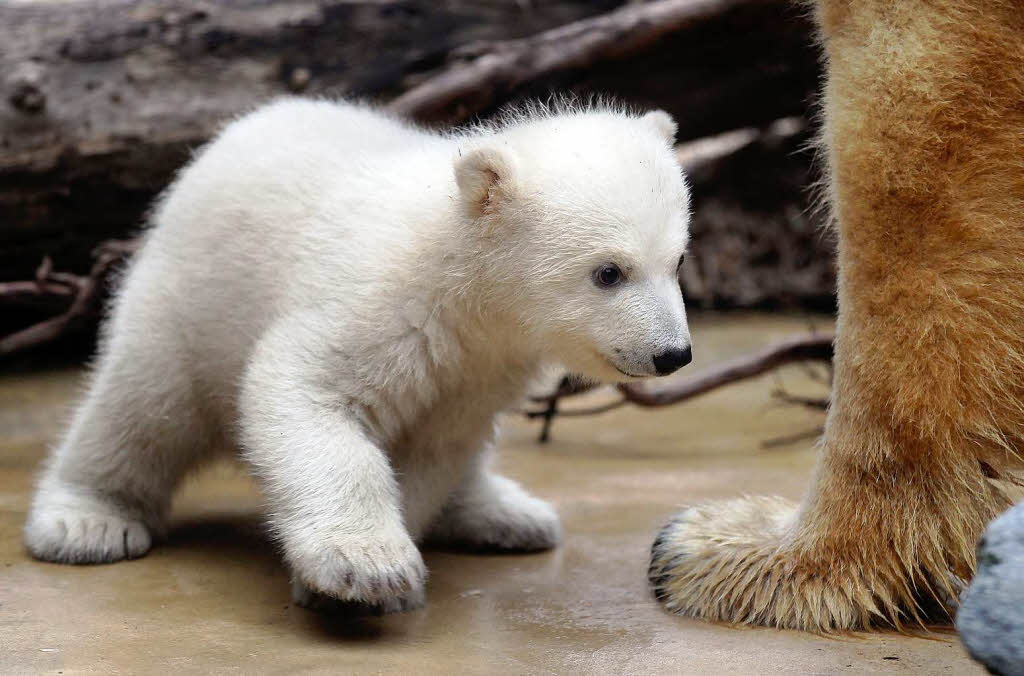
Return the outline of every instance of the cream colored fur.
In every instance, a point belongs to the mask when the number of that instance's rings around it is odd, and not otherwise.
[[[487,468],[497,413],[515,402],[546,364],[558,364],[593,378],[618,380],[654,374],[653,356],[690,342],[675,268],[687,242],[688,193],[671,147],[674,124],[663,112],[640,116],[606,108],[530,109],[494,125],[452,134],[430,133],[361,105],[291,99],[275,103],[231,124],[184,170],[155,210],[152,227],[118,291],[88,393],[42,475],[25,530],[26,546],[38,558],[71,563],[104,562],[143,555],[164,530],[173,492],[184,476],[220,447],[239,448],[265,491],[270,523],[294,576],[296,599],[315,606],[326,598],[397,611],[422,604],[426,571],[416,543],[432,538],[475,547],[521,550],[552,548],[561,536],[555,509]],[[598,288],[594,271],[609,262],[620,266],[626,278],[613,288]]]

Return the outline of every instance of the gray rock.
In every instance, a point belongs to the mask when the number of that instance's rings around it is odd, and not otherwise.
[[[990,524],[978,545],[978,569],[973,581],[963,597],[955,625],[969,653],[992,673],[1004,676],[1024,676],[1024,502],[1010,509]]]

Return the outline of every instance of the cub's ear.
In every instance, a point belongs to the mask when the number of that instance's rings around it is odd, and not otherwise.
[[[507,196],[510,192],[515,173],[515,160],[509,152],[496,148],[480,148],[465,153],[454,162],[455,177],[467,211],[474,217],[493,212],[501,198]]]
[[[671,115],[661,109],[648,112],[642,116],[642,120],[650,125],[660,133],[667,140],[670,145],[674,144],[678,126],[676,122]]]

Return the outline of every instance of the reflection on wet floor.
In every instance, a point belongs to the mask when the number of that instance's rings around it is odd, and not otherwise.
[[[540,424],[509,416],[501,438],[500,468],[558,506],[564,521],[567,541],[555,552],[526,555],[468,555],[437,550],[424,553],[430,572],[427,608],[409,614],[351,620],[318,616],[290,604],[287,574],[262,530],[259,496],[242,470],[226,463],[212,468],[190,483],[176,502],[174,524],[168,540],[143,559],[104,566],[70,567],[29,561],[21,548],[20,533],[35,468],[46,446],[57,434],[81,373],[71,370],[0,376],[0,673],[265,673],[318,671],[336,673],[658,673],[688,674],[981,673],[951,636],[926,641],[884,634],[835,640],[793,632],[724,628],[665,614],[646,588],[647,552],[658,526],[683,504],[718,497],[767,492],[799,498],[814,462],[813,437],[765,448],[765,442],[818,429],[822,413],[773,401],[770,393],[780,385],[791,393],[820,396],[826,392],[804,369],[796,366],[677,406],[653,410],[621,408],[598,417],[557,419],[549,445],[535,443]],[[807,328],[808,319],[767,316],[708,316],[694,321],[695,362],[679,376]],[[597,393],[564,404],[568,408],[601,401]],[[814,320],[825,331],[828,319]]]

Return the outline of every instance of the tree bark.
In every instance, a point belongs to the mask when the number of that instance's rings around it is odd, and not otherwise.
[[[397,112],[414,117],[443,118],[452,121],[462,121],[474,113],[494,106],[524,84],[532,84],[551,74],[584,68],[638,51],[657,42],[661,38],[689,27],[700,26],[736,8],[754,5],[753,0],[660,0],[655,2],[630,4],[604,15],[579,21],[522,39],[470,46],[459,53],[473,55],[472,60],[455,66],[398,97],[390,106]]]

